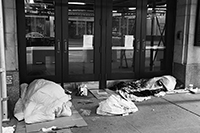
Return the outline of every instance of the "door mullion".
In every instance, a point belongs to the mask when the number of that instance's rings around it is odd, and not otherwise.
[[[143,76],[145,72],[145,60],[146,44],[146,25],[147,9],[147,0],[143,0],[141,6],[141,21],[140,25],[141,23],[140,28],[141,28],[140,31],[141,29],[140,38],[141,43],[140,48],[140,69],[139,71],[141,76]]]
[[[142,19],[142,2],[141,0],[137,0],[136,9],[136,23],[135,38],[135,42],[134,57],[135,57],[134,60],[135,60],[134,63],[134,67],[135,65],[134,69],[136,76],[136,78],[139,78],[141,74],[140,73],[142,68],[141,65],[141,31],[142,23],[141,25],[142,21],[141,23]]]
[[[95,78],[98,80],[100,80],[100,68],[102,68],[98,66],[100,66],[100,62],[101,48],[101,31],[102,27],[101,29],[102,25],[101,12],[101,1],[99,0],[95,0],[95,11],[94,26],[95,31],[94,36],[94,55],[95,53],[94,58],[94,70]]]
[[[68,3],[68,0],[66,1],[67,0],[62,0],[62,22],[61,20],[62,24],[61,22],[62,28],[62,70],[61,68],[62,74],[62,83],[66,82],[65,81],[65,79],[68,79],[69,73],[69,61],[68,57],[69,53],[68,46],[68,5],[67,7]]]
[[[59,79],[59,81],[56,81],[62,83],[61,78],[62,80],[62,75],[61,77],[62,71],[61,73],[62,67],[62,61],[61,63],[62,55],[62,39],[61,32],[60,32],[62,27],[61,26],[60,21],[61,23],[61,0],[58,0],[56,4],[57,5],[56,7],[55,18],[56,16],[55,22],[56,26],[55,41],[55,64],[56,62],[55,71],[56,75],[55,80]]]
[[[106,21],[105,19],[106,25],[105,30],[106,28],[106,33],[105,38],[106,36],[106,42],[104,43],[106,48],[106,59],[105,57],[106,65],[105,63],[106,71],[106,76],[107,78],[111,77],[111,75],[112,69],[111,71],[112,65],[112,53],[113,55],[112,50],[112,12],[113,8],[112,10],[113,1],[111,0],[107,0],[107,3],[105,12],[104,12],[106,16],[105,15]]]
[[[101,32],[101,38],[100,43],[101,41],[100,46],[101,44],[100,49],[101,47],[100,52],[101,50],[100,55],[100,75],[99,88],[102,89],[106,87],[106,56],[107,58],[106,51],[106,46],[105,48],[106,42],[106,8],[105,8],[107,5],[107,0],[102,0],[101,3],[101,18],[102,22],[100,23],[102,23]]]

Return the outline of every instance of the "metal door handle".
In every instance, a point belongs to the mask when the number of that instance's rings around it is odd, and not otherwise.
[[[145,51],[146,49],[146,40],[144,38],[142,41],[142,51]]]
[[[136,52],[139,52],[140,44],[139,38],[136,42]]]
[[[60,53],[60,40],[58,40],[57,43],[57,53]]]
[[[36,65],[40,65],[45,64],[41,61],[36,61],[35,63]]]
[[[67,42],[68,41],[64,40],[64,53],[67,53]]]

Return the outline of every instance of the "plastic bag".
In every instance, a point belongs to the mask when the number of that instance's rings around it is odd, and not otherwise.
[[[120,115],[132,113],[138,111],[138,109],[135,104],[131,101],[126,100],[122,98],[118,95],[115,95],[113,94],[105,100],[99,103],[99,107],[97,109],[97,114],[102,115]]]

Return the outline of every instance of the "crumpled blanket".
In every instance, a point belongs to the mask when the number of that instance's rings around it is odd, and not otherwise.
[[[21,85],[21,99],[20,97],[15,105],[14,112],[14,116],[20,121],[24,119],[26,124],[27,123],[32,123],[48,121],[53,120],[57,117],[64,116],[71,116],[72,114],[71,108],[72,104],[70,100],[71,100],[71,96],[66,94],[65,93],[64,89],[58,84],[54,83],[54,82],[43,79],[37,79],[32,82],[29,85],[25,83]]]
[[[112,95],[107,98],[106,100],[102,101],[99,103],[99,107],[97,108],[96,113],[100,115],[127,115],[131,113],[133,113],[137,111],[138,111],[138,109],[135,104],[131,101],[123,99],[121,96],[112,94]]]
[[[2,133],[14,133],[15,129],[14,130],[15,126],[14,124],[14,126],[4,127],[2,125]]]
[[[117,83],[113,86],[112,85],[111,89],[114,90],[124,98],[133,101],[143,101],[151,98],[149,97],[152,96],[159,96],[158,94],[162,92],[170,91],[174,90],[174,89],[176,85],[176,80],[173,76],[167,75],[163,75],[165,76],[150,78],[152,79],[142,79],[134,81],[124,81]],[[163,96],[164,94],[162,93],[161,95]]]

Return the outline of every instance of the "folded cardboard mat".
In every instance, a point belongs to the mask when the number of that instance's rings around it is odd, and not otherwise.
[[[41,131],[42,128],[49,128],[53,126],[54,126],[62,130],[63,128],[63,130],[67,130],[68,127],[69,129],[70,130],[70,127],[78,127],[87,126],[87,124],[83,118],[73,106],[72,107],[72,116],[66,117],[59,117],[52,121],[43,122],[39,123],[30,124],[26,124],[26,129],[27,133],[35,132],[40,131]],[[70,131],[69,132],[70,133]]]

